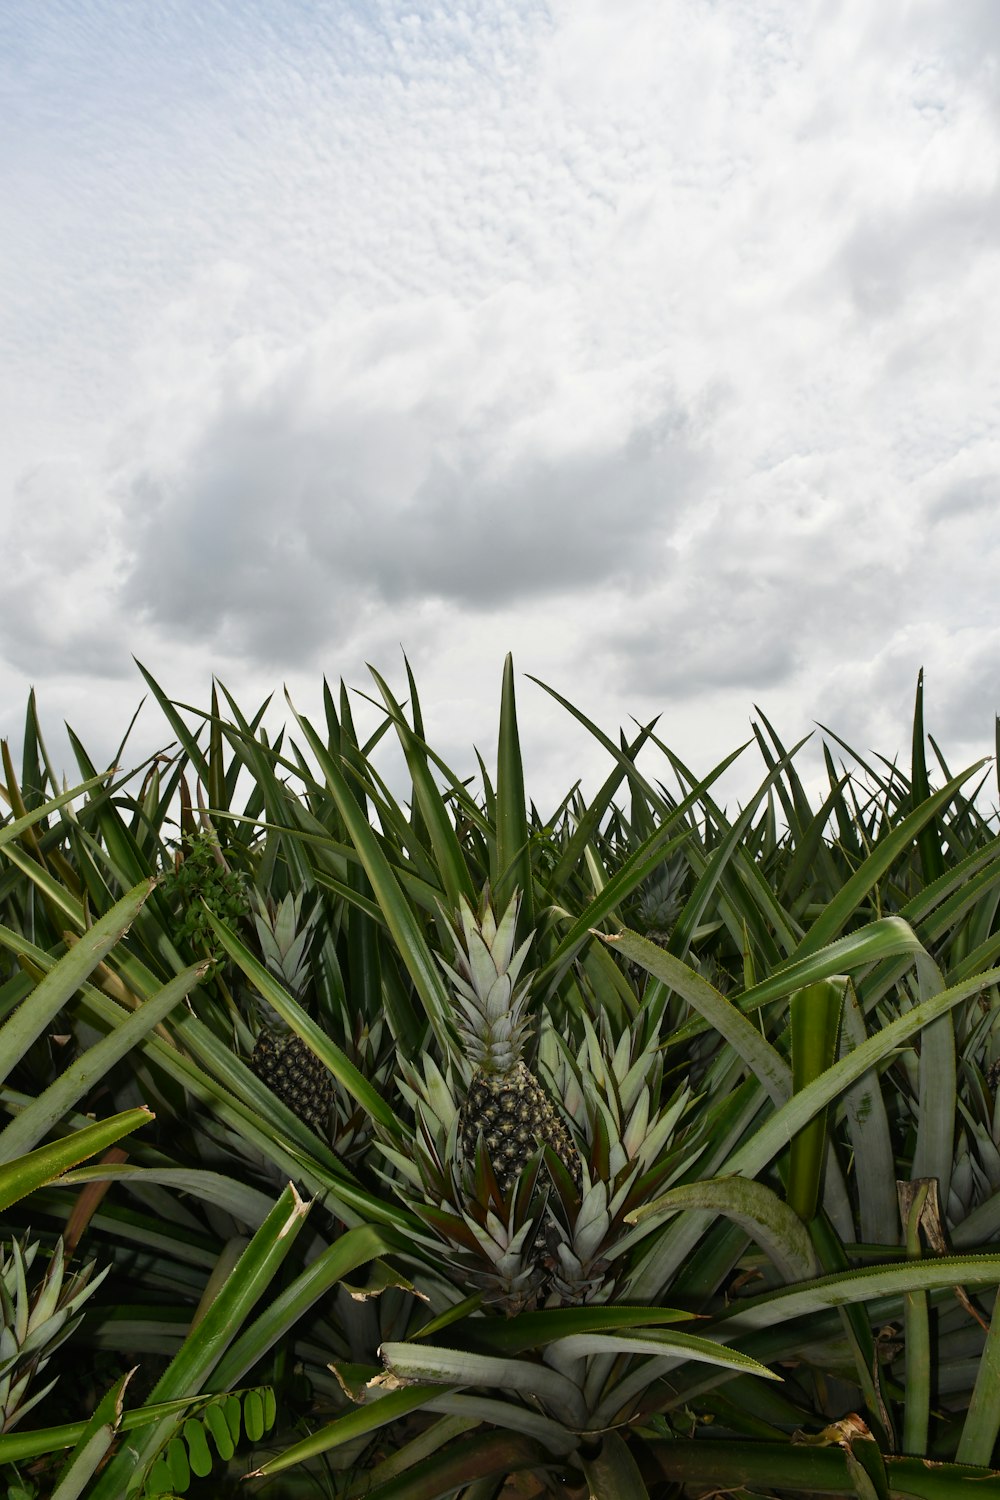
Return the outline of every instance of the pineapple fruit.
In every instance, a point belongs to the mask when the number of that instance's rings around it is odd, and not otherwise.
[[[430,1053],[398,1064],[400,1093],[414,1113],[413,1135],[405,1147],[386,1133],[380,1141],[397,1193],[444,1249],[457,1286],[481,1292],[484,1303],[510,1317],[527,1310],[603,1303],[612,1298],[621,1273],[621,1244],[636,1235],[626,1216],[669,1183],[677,1169],[672,1142],[692,1096],[685,1085],[661,1109],[663,1005],[640,1009],[632,1021],[616,1028],[605,1014],[574,1047],[546,1013],[541,1016],[538,1050],[542,1077],[553,1080],[551,1095],[524,1057],[531,1030],[527,1010],[531,975],[522,975],[530,939],[514,950],[519,900],[515,897],[497,921],[486,891],[478,915],[462,900],[456,924],[447,923],[455,951],[452,963],[437,959],[451,983],[456,1039],[440,1066]],[[550,1148],[562,1169],[539,1160],[539,1145]],[[553,1101],[562,1100],[572,1133]]]
[[[480,1139],[484,1142],[499,1188],[506,1197],[540,1146],[549,1146],[578,1183],[580,1174],[579,1160],[570,1134],[542,1085],[523,1059],[531,1031],[526,1009],[532,974],[519,978],[530,943],[530,937],[514,952],[515,934],[520,898],[515,895],[497,922],[486,890],[478,918],[463,898],[459,915],[461,932],[448,923],[456,951],[452,966],[439,959],[452,985],[456,1004],[455,1018],[461,1053],[474,1069],[458,1118],[458,1144],[461,1160],[474,1165]]]
[[[317,1133],[327,1132],[334,1103],[334,1082],[325,1065],[296,1033],[289,1029],[269,1004],[259,996],[255,998],[255,1018],[259,1028],[249,1064],[254,1072],[288,1108]],[[318,914],[318,907],[304,922],[301,918],[301,895],[287,894],[279,905],[255,892],[253,917],[266,967],[294,998],[301,1001],[310,980],[308,954]]]

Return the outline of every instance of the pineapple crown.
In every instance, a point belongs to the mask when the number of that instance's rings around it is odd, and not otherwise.
[[[304,892],[287,893],[279,903],[268,893],[255,889],[251,895],[251,910],[264,964],[270,974],[282,984],[295,999],[303,1003],[313,975],[310,953],[321,913],[319,902],[305,918],[302,913]],[[290,1029],[263,996],[254,992],[253,1003],[257,1023],[279,1035],[285,1035]]]
[[[670,931],[680,909],[679,892],[686,873],[686,866],[683,858],[679,858],[665,864],[656,872],[645,880],[641,889],[637,912],[642,931]]]
[[[517,1065],[530,1034],[530,1024],[524,1012],[534,971],[519,978],[530,945],[533,933],[515,950],[515,936],[521,893],[515,892],[498,923],[486,884],[477,916],[465,898],[460,897],[459,927],[442,914],[455,946],[454,965],[437,958],[453,987],[456,1003],[456,1023],[464,1054],[473,1065],[489,1073],[507,1074]]]

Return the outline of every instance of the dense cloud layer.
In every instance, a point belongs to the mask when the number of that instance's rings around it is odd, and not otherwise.
[[[470,318],[448,298],[325,328],[323,335],[248,376],[239,359],[219,366],[212,391],[198,390],[205,426],[189,411],[181,423],[193,436],[167,455],[153,456],[121,479],[130,555],[122,595],[124,605],[173,630],[203,638],[221,630],[251,658],[286,665],[310,635],[317,645],[341,638],[361,607],[396,608],[418,599],[443,599],[475,613],[545,597],[572,596],[618,580],[650,577],[658,553],[695,495],[704,464],[690,416],[664,392],[660,410],[645,412],[649,393],[632,372],[564,366],[565,344],[541,300],[519,294],[479,307]],[[524,373],[523,341],[531,328],[547,343]]]
[[[250,694],[381,664],[401,641],[444,707],[438,731],[457,744],[489,720],[506,649],[607,725],[667,708],[674,731],[709,759],[743,736],[756,700],[795,737],[820,717],[862,746],[903,744],[917,669],[924,662],[939,740],[990,746],[1000,691],[997,608],[1000,382],[993,332],[1000,322],[997,64],[1000,26],[992,3],[770,4],[529,0],[450,11],[422,3],[315,12],[298,6],[178,5],[163,14],[67,1],[6,17],[0,69],[12,103],[0,279],[6,421],[0,472],[9,510],[0,706],[19,716],[28,681],[104,728],[112,705],[126,721],[137,691],[132,652],[192,698],[216,669]],[[553,724],[540,704],[536,756],[548,765]]]

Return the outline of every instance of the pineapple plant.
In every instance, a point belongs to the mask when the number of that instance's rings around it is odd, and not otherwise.
[[[681,907],[680,893],[687,871],[686,861],[680,857],[667,863],[643,882],[636,908],[634,925],[637,930],[659,946],[666,947]]]
[[[107,1266],[95,1276],[95,1262],[90,1262],[71,1276],[66,1275],[67,1254],[62,1236],[55,1243],[44,1277],[31,1294],[26,1281],[40,1246],[38,1241],[10,1239],[8,1256],[5,1244],[0,1243],[0,1434],[9,1433],[34,1406],[43,1403],[57,1381],[52,1380],[28,1397],[28,1387],[50,1362],[52,1355],[78,1326],[82,1304],[96,1291],[111,1268]]]
[[[579,1198],[582,1170],[577,1145],[545,1088],[524,1058],[532,1027],[526,1012],[532,975],[522,973],[531,939],[514,948],[520,897],[515,893],[498,921],[486,887],[478,914],[462,899],[456,924],[444,917],[454,948],[453,962],[437,959],[453,990],[455,1041],[441,1068],[427,1052],[416,1063],[400,1059],[399,1090],[414,1113],[414,1135],[408,1151],[383,1135],[379,1148],[394,1170],[394,1190],[448,1248],[447,1256],[465,1286],[479,1289],[485,1300],[510,1316],[540,1305],[558,1261],[559,1227],[549,1206],[554,1172],[564,1193]],[[549,1148],[548,1171],[543,1164],[543,1148]]]
[[[474,1070],[458,1114],[458,1145],[461,1161],[473,1165],[481,1138],[500,1189],[506,1198],[540,1147],[549,1146],[577,1184],[580,1178],[579,1159],[571,1135],[541,1083],[523,1059],[532,1030],[526,1011],[533,974],[521,975],[531,940],[530,935],[515,952],[515,934],[521,896],[515,893],[498,923],[486,888],[478,917],[463,898],[459,915],[461,932],[447,922],[455,948],[454,964],[438,959],[453,988],[456,1005],[455,1020],[461,1055]]]
[[[550,1014],[541,1014],[535,1072],[524,1059],[529,1024],[525,1013],[532,975],[521,976],[530,939],[515,951],[516,896],[498,922],[486,894],[478,916],[463,902],[457,928],[449,926],[456,950],[452,964],[438,959],[454,990],[458,1044],[440,1066],[427,1052],[416,1062],[400,1061],[399,1090],[414,1115],[414,1133],[407,1149],[383,1136],[381,1151],[394,1168],[393,1188],[446,1249],[455,1285],[481,1293],[483,1302],[511,1318],[525,1311],[603,1304],[614,1298],[628,1271],[627,1251],[649,1231],[630,1227],[626,1217],[674,1180],[688,1162],[682,1143],[692,1096],[686,1085],[664,1094],[662,1036],[666,997],[632,1017],[584,1023],[583,1036],[574,1044],[559,1032]],[[563,1100],[572,1133],[552,1101]]]
[[[321,1135],[328,1130],[334,1103],[334,1083],[328,1069],[304,1041],[283,1022],[272,1007],[260,995],[253,997],[253,1017],[257,1030],[249,1065],[260,1080],[308,1126]],[[301,918],[302,894],[287,894],[279,904],[255,891],[253,902],[253,918],[265,965],[294,998],[301,1001],[310,981],[309,951],[319,914],[317,906],[307,918]]]

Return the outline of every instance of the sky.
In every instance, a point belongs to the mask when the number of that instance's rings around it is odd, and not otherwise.
[[[542,809],[609,767],[595,743],[532,678],[548,683],[612,736],[659,713],[662,739],[702,774],[749,736],[758,705],[788,745],[824,724],[857,750],[907,758],[917,671],[924,667],[927,724],[954,770],[993,750],[1000,668],[1000,7],[988,0],[644,0],[231,0],[13,0],[0,11],[0,411],[4,605],[0,615],[0,732],[18,744],[31,685],[53,755],[75,780],[59,727],[67,719],[98,762],[110,758],[145,692],[136,657],[174,698],[206,708],[214,674],[249,712],[270,693],[316,712],[323,676],[370,694],[369,662],[404,696],[403,652],[414,670],[431,744],[462,774],[493,755],[504,657],[513,652],[529,793]],[[152,750],[170,739],[154,706],[145,705],[131,743]],[[739,801],[764,773],[749,750],[724,785]]]

